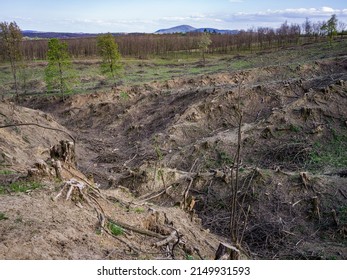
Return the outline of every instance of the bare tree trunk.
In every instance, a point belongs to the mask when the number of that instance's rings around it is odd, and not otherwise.
[[[243,115],[240,106],[240,102],[241,90],[242,82],[240,82],[239,88],[238,107],[236,112],[237,116],[238,135],[237,148],[235,159],[233,167],[231,171],[231,191],[232,193],[231,208],[230,227],[231,241],[238,246],[242,243],[243,233],[240,236],[241,224],[239,217],[238,213],[243,210],[240,208],[243,206],[238,203],[239,197],[239,174],[241,154],[242,132],[241,130],[242,128]],[[235,180],[233,177],[233,172],[235,168]]]

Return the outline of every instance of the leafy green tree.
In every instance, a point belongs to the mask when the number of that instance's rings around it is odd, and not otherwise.
[[[45,70],[45,80],[49,91],[58,90],[63,95],[71,90],[71,84],[73,77],[73,72],[71,59],[67,49],[67,45],[65,42],[61,42],[59,39],[53,38],[48,41],[48,50],[47,54],[48,64]]]
[[[336,15],[335,14],[331,16],[331,17],[327,22],[322,25],[321,30],[326,32],[328,36],[330,45],[332,44],[333,37],[336,35],[337,35],[337,28],[338,20]]]
[[[19,99],[18,86],[18,71],[22,61],[22,35],[21,31],[16,22],[6,23],[8,22],[0,22],[0,43],[4,52],[9,60],[11,65],[11,71],[13,76],[17,100]]]
[[[102,62],[101,67],[102,73],[105,73],[111,76],[114,81],[116,76],[122,68],[121,64],[120,63],[121,56],[118,49],[118,45],[115,41],[114,37],[110,34],[106,34],[104,35],[100,35],[97,40],[97,46],[99,55],[102,57]]]
[[[211,45],[212,41],[210,37],[210,34],[206,32],[204,32],[201,36],[201,37],[198,43],[198,47],[201,53],[203,61],[204,66],[206,62],[205,54],[206,54],[208,50],[210,45]]]

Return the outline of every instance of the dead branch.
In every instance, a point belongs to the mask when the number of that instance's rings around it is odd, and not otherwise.
[[[160,238],[162,239],[166,237],[162,235],[155,232],[143,229],[138,228],[125,223],[117,220],[112,219],[108,217],[107,218],[108,221],[120,226],[124,228],[135,232],[141,234],[146,235],[152,237]]]
[[[314,217],[318,218],[319,221],[321,217],[320,214],[319,201],[317,196],[313,197],[312,198],[313,214]]]
[[[170,235],[166,238],[153,244],[155,247],[159,247],[169,244],[171,242],[176,241],[176,240],[178,237],[176,231],[172,231]]]
[[[304,200],[301,199],[299,200],[291,205],[293,206],[291,207],[295,207],[295,205],[296,205],[302,201]]]
[[[154,196],[150,196],[149,198],[142,199],[144,200],[139,201],[139,203],[144,203],[153,199],[159,197],[164,194],[174,186],[172,185],[168,186],[170,187],[165,188],[158,193],[153,195]]]
[[[306,172],[300,172],[300,178],[302,183],[305,188],[307,188],[309,185],[310,180],[308,176],[308,173]]]
[[[76,189],[77,189],[81,190],[85,188],[85,185],[82,183],[73,178],[71,180],[64,182],[59,193],[53,199],[53,201],[57,201],[60,196],[62,195],[66,188],[67,189],[68,189],[65,200],[69,200],[73,190]]]
[[[101,234],[104,232],[105,224],[106,218],[105,220],[105,215],[103,213],[97,212],[99,222],[100,226],[100,230]]]
[[[124,244],[132,251],[137,255],[138,255],[140,250],[135,248],[127,242],[124,240],[110,233],[108,229],[105,227],[103,227],[104,232],[105,232],[112,237],[120,242]]]
[[[82,181],[87,185],[88,185],[90,190],[91,189],[95,192],[93,193],[97,193],[99,197],[103,197],[101,198],[106,199],[101,192],[99,188],[95,186],[80,176],[72,172],[67,168],[62,165],[62,168],[71,175],[75,177],[76,177]]]
[[[180,243],[180,235],[177,229],[174,229],[175,232],[177,237],[177,240],[173,245],[171,249],[171,253],[172,259],[175,259],[174,250],[176,246]]]
[[[194,249],[198,255],[201,260],[205,260],[204,259],[200,252],[199,248],[194,247]]]
[[[183,206],[185,210],[187,207],[187,198],[191,187],[194,180],[193,178],[190,178],[190,182],[184,192],[183,199]],[[198,160],[199,159],[196,159],[193,164],[189,172],[190,173],[192,173],[193,170]]]
[[[340,222],[335,209],[332,209],[331,214],[332,212],[333,219],[335,223],[336,226],[339,226]]]
[[[338,190],[342,196],[346,199],[347,199],[347,195],[340,189]]]

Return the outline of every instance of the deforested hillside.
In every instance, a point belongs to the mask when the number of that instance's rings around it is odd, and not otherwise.
[[[300,57],[289,57],[287,63],[260,65],[241,70],[217,71],[213,73],[169,79],[163,82],[152,81],[142,85],[118,85],[103,91],[65,97],[29,96],[23,98],[22,105],[39,111],[4,104],[2,108],[16,112],[11,122],[32,122],[61,129],[65,132],[42,130],[36,127],[13,127],[0,130],[6,162],[3,166],[3,181],[0,204],[2,235],[1,258],[54,258],[191,259],[213,259],[220,243],[230,243],[230,247],[240,258],[259,259],[345,259],[347,255],[346,245],[347,225],[347,52],[340,51],[338,55],[323,54],[321,58],[298,62]],[[48,172],[34,175],[40,187],[16,195],[10,185],[17,181],[31,181],[23,170],[30,169],[37,159],[43,159]],[[72,158],[51,152],[53,146],[71,143],[71,135],[75,141]],[[230,239],[234,228],[230,228],[233,201],[237,201],[236,228],[241,240],[240,244],[233,244]],[[62,176],[58,176],[55,163],[58,159],[62,164]],[[34,149],[41,146],[49,152],[44,157]],[[257,60],[265,59],[269,54],[258,54]],[[25,248],[24,254],[17,248],[16,244]],[[253,60],[254,56],[234,59]],[[0,115],[4,122],[8,112]],[[235,179],[238,186],[235,199]]]

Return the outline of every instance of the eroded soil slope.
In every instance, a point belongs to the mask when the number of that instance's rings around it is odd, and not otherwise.
[[[0,259],[175,259],[213,259],[216,249],[223,238],[212,234],[201,226],[201,220],[179,208],[168,208],[154,205],[135,198],[126,188],[101,190],[91,177],[87,177],[75,167],[75,158],[66,154],[70,151],[60,148],[73,145],[73,133],[56,122],[50,114],[8,103],[0,103],[2,126],[0,130],[1,152],[0,193]],[[56,168],[59,160],[59,175]],[[112,228],[116,232],[112,235]],[[167,237],[172,238],[166,242]]]
[[[100,185],[109,192],[127,191],[132,200],[145,203],[142,210],[121,212],[125,220],[142,219],[142,211],[147,212],[149,202],[154,203],[159,210],[171,216],[174,227],[180,227],[190,246],[203,252],[210,259],[218,243],[216,235],[221,239],[229,237],[230,203],[230,184],[235,171],[234,165],[238,139],[238,116],[243,115],[241,127],[242,132],[240,178],[240,202],[249,219],[240,221],[244,229],[244,249],[249,258],[343,259],[347,257],[346,243],[347,225],[347,186],[346,182],[347,156],[347,58],[345,54],[336,59],[326,59],[295,66],[275,66],[189,78],[174,79],[161,84],[155,82],[135,87],[117,87],[105,93],[71,96],[65,100],[33,97],[24,101],[27,106],[49,112],[75,136],[78,168],[86,175],[91,174]],[[98,237],[86,229],[80,231],[94,236],[89,241],[97,258],[107,256],[102,246],[94,249]],[[204,227],[210,229],[215,235],[205,232],[199,225],[200,218]],[[73,258],[77,255],[58,255],[63,258]],[[181,258],[188,254],[182,247]],[[12,213],[8,207],[1,212]],[[53,219],[54,214],[49,214],[47,219]],[[207,239],[210,245],[201,244]],[[135,244],[143,242],[134,238]],[[58,205],[56,211],[63,211]],[[202,243],[192,243],[194,239]],[[115,253],[112,257],[121,257]],[[199,255],[193,250],[192,254]]]

